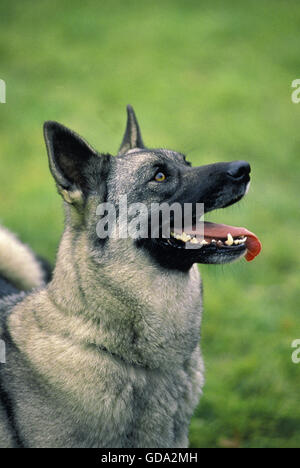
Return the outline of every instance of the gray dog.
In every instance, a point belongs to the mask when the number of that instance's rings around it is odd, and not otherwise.
[[[44,130],[51,171],[64,202],[65,214],[65,228],[60,244],[52,280],[45,286],[40,286],[42,273],[33,284],[40,287],[29,293],[7,285],[12,276],[5,275],[5,264],[0,268],[4,283],[0,296],[0,337],[6,351],[6,363],[0,364],[0,447],[37,447],[176,448],[188,446],[188,427],[203,386],[203,364],[198,344],[201,320],[201,282],[196,263],[225,263],[242,257],[252,258],[259,252],[259,240],[246,229],[204,222],[204,238],[198,235],[194,209],[192,226],[184,231],[172,231],[168,238],[161,234],[161,223],[156,237],[102,237],[97,234],[97,224],[101,218],[97,215],[99,205],[109,203],[116,208],[117,218],[120,212],[119,199],[126,194],[128,204],[140,203],[147,207],[152,203],[204,204],[205,212],[228,206],[243,198],[249,184],[250,165],[243,161],[192,168],[183,155],[169,150],[145,148],[133,109],[128,105],[128,119],[126,131],[118,156],[98,153],[74,132],[55,122],[46,122]]]

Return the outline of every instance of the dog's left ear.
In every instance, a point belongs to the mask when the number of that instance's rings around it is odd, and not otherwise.
[[[124,154],[129,150],[135,148],[145,148],[142,138],[138,122],[134,111],[131,105],[127,105],[127,124],[125,132],[123,139],[118,155]]]
[[[59,192],[67,203],[75,205],[81,205],[86,198],[89,192],[99,189],[99,182],[102,178],[103,167],[109,165],[109,155],[101,155],[92,148],[87,142],[74,132],[60,124],[53,121],[49,121],[44,124],[44,135],[48,153],[50,170],[54,178]]]

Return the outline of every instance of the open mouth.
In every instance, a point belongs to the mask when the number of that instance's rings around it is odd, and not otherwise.
[[[149,241],[145,240],[137,243],[147,248],[150,253],[162,266],[187,271],[194,263],[207,264],[221,264],[228,263],[243,257],[249,262],[253,260],[261,252],[261,244],[257,236],[246,228],[208,222],[197,221],[202,215],[216,209],[225,208],[238,202],[247,194],[250,182],[250,165],[245,161],[234,161],[230,163],[218,163],[191,169],[185,173],[182,182],[182,188],[168,200],[169,211],[161,211],[159,221],[159,235],[153,235]],[[157,218],[151,216],[148,223],[152,233],[152,224],[157,222]],[[180,205],[181,209],[176,211],[173,205]]]
[[[196,227],[185,228],[185,231],[175,230],[171,233],[170,239],[163,239],[166,243],[174,248],[192,250],[201,250],[201,257],[214,257],[213,263],[217,263],[216,259],[219,255],[223,259],[220,263],[233,260],[244,255],[247,261],[251,261],[261,252],[261,243],[256,235],[243,227],[236,227],[223,224],[219,224],[208,222],[199,223],[197,232]]]

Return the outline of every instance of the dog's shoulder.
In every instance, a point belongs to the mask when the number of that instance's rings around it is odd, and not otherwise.
[[[3,335],[6,334],[7,327],[6,326],[7,320],[16,305],[20,303],[27,295],[27,293],[18,290],[12,285],[0,276],[0,340]],[[6,336],[6,340],[10,337]]]

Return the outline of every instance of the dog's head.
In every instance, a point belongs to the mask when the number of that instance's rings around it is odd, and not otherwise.
[[[44,129],[49,158],[50,168],[60,192],[69,208],[69,218],[78,228],[82,226],[99,235],[89,237],[101,252],[107,242],[121,242],[129,233],[134,248],[145,253],[161,266],[172,269],[187,270],[195,263],[227,263],[245,255],[249,261],[260,252],[260,243],[256,236],[246,229],[211,223],[199,223],[199,206],[203,207],[203,212],[207,212],[220,208],[224,208],[237,202],[246,194],[250,179],[250,165],[244,161],[214,164],[198,167],[192,167],[183,154],[165,149],[149,149],[144,146],[139,126],[132,108],[127,106],[128,117],[127,126],[120,150],[116,157],[96,152],[91,146],[75,133],[55,122],[46,122]],[[116,240],[116,233],[108,228],[106,232],[110,234],[110,238],[99,234],[107,223],[114,221],[123,234]],[[126,234],[124,230],[124,204],[126,198]],[[100,215],[103,223],[97,231]],[[187,220],[187,206],[190,220]],[[114,213],[108,213],[111,207]],[[166,223],[170,229],[165,230]]]

